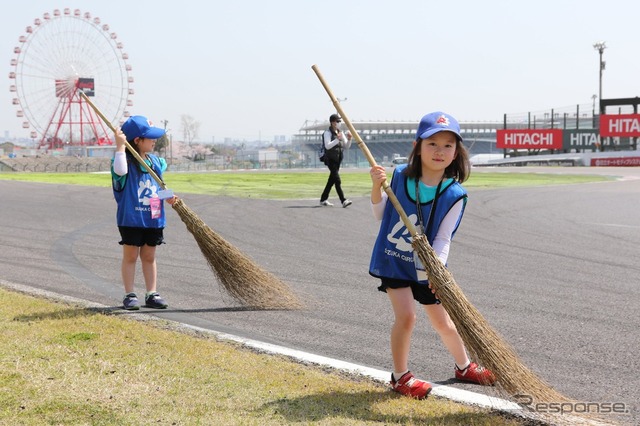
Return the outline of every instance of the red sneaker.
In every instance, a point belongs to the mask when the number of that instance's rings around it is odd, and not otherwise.
[[[422,399],[426,398],[433,388],[426,382],[415,378],[411,372],[407,372],[396,382],[393,376],[391,378],[391,386],[394,391],[406,396],[417,399]]]
[[[461,371],[456,365],[455,370],[455,375],[456,379],[460,380],[479,384],[484,385],[493,385],[496,380],[495,375],[489,370],[481,366],[479,366],[475,363],[471,362],[468,367]]]

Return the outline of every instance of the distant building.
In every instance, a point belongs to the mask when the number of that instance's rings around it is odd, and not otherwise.
[[[260,164],[263,168],[277,167],[278,162],[279,158],[279,151],[274,146],[269,148],[263,149],[258,150],[258,156]]]
[[[14,143],[10,142],[2,142],[4,143],[0,143],[0,155],[8,155],[14,153],[15,145]]]

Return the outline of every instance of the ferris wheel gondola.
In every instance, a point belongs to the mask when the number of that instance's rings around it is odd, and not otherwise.
[[[100,119],[79,95],[79,90],[95,98],[95,103],[100,105],[102,112],[111,122],[116,124],[129,115],[128,107],[132,106],[131,95],[133,95],[131,67],[127,62],[128,56],[123,50],[123,45],[108,25],[101,23],[100,17],[92,17],[90,13],[67,9],[43,13],[43,18],[35,18],[33,25],[26,26],[26,34],[18,37],[19,45],[14,48],[15,57],[11,59],[10,88],[12,103],[17,109],[16,116],[23,119],[22,127],[30,130],[31,138],[35,133],[40,139],[39,146],[51,149],[60,148],[66,145],[100,145],[113,143],[113,136]]]

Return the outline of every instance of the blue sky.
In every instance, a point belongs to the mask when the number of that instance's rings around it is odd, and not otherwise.
[[[598,53],[592,46],[595,41],[606,41],[603,98],[640,97],[640,32],[637,28],[640,2],[613,0],[608,2],[548,0],[525,2],[501,0],[471,1],[397,0],[393,1],[217,0],[148,1],[88,0],[62,3],[48,0],[34,0],[14,3],[0,17],[0,57],[5,65],[5,88],[0,100],[0,135],[26,136],[11,100],[9,75],[13,49],[27,26],[47,12],[68,7],[90,13],[111,26],[128,53],[134,79],[131,114],[146,115],[157,123],[167,119],[174,134],[180,134],[180,116],[187,113],[201,123],[199,140],[221,142],[225,137],[270,140],[276,135],[292,136],[307,120],[325,120],[333,112],[331,102],[310,67],[316,63],[337,97],[347,99],[342,105],[350,120],[419,120],[423,114],[441,109],[464,121],[501,121],[503,113],[520,113],[592,103],[591,95],[598,93]]]

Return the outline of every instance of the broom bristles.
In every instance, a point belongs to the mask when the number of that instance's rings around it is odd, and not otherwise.
[[[467,299],[449,272],[439,259],[429,244],[425,235],[417,235],[412,242],[413,247],[426,269],[431,284],[443,306],[453,321],[470,355],[495,374],[499,385],[512,396],[519,394],[526,395],[533,398],[534,402],[554,402],[559,403],[572,401],[554,389],[535,374],[522,363],[514,350],[490,325],[482,315]]]
[[[195,239],[210,267],[219,280],[226,292],[244,305],[264,309],[299,309],[304,306],[285,284],[274,275],[263,269],[206,225],[182,200],[178,199],[172,206]]]
[[[429,243],[425,235],[420,234],[414,237],[412,245],[426,269],[429,281],[446,311],[455,325],[471,357],[493,372],[497,380],[497,387],[503,389],[510,399],[518,396],[527,398],[527,408],[539,404],[560,404],[577,402],[554,389],[522,363],[515,351],[490,325],[482,315],[468,300],[450,273],[442,263]],[[559,425],[583,424],[588,425],[614,425],[615,421],[601,418],[597,413],[551,414],[533,413],[533,417],[544,419],[550,424]]]

